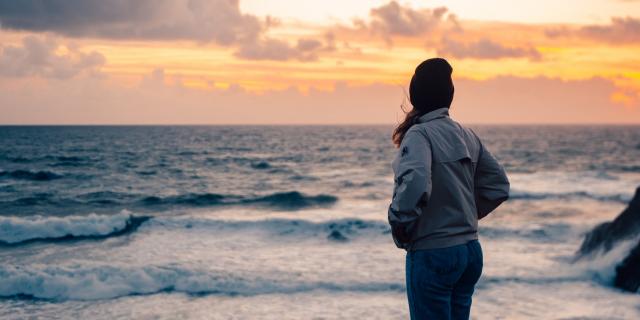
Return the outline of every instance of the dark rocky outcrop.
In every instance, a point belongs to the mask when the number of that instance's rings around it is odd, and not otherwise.
[[[637,292],[640,287],[640,241],[635,247],[623,261],[616,268],[616,276],[614,281],[614,285],[619,288],[628,291],[633,292]]]
[[[629,239],[634,237],[640,235],[640,187],[638,187],[634,196],[625,210],[612,221],[600,224],[587,234],[578,252],[577,260],[596,252],[607,252],[620,241]],[[614,283],[615,286],[624,290],[635,292],[640,288],[640,243],[638,243],[630,252],[626,258],[616,267],[616,277]]]
[[[623,240],[640,233],[640,187],[638,187],[634,196],[625,210],[612,221],[603,223],[597,226],[590,232],[586,236],[578,252],[580,256],[584,256],[600,249],[606,252],[610,250],[617,241]]]

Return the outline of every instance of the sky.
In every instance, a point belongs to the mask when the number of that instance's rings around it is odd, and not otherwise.
[[[440,0],[436,1],[326,0],[321,1],[249,0],[0,0],[0,124],[395,124],[403,118],[402,105],[410,109],[406,96],[407,86],[415,67],[422,61],[435,56],[446,58],[453,67],[455,93],[451,115],[465,124],[640,124],[640,0],[536,0],[506,1]]]

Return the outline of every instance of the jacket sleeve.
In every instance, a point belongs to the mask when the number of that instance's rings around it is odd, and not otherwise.
[[[394,173],[394,190],[391,204],[388,209],[388,217],[394,241],[397,247],[406,249],[410,243],[412,232],[422,212],[422,208],[428,200],[432,190],[431,175],[431,167],[432,157],[430,145],[426,137],[421,133],[415,130],[409,130],[402,141],[397,155],[392,165]]]
[[[501,204],[509,198],[509,194],[510,184],[504,169],[490,152],[480,142],[480,153],[474,178],[475,192],[475,196],[478,219],[484,218]]]

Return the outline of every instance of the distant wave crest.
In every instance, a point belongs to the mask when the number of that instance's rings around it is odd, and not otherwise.
[[[19,169],[21,170],[5,171],[0,171],[0,178],[3,177],[19,180],[42,181],[48,181],[56,179],[62,178],[62,175],[49,171],[33,171],[25,170]]]
[[[21,217],[0,217],[0,244],[5,245],[15,245],[35,241],[53,241],[90,238],[94,239],[120,235],[133,231],[150,218],[145,216],[134,216],[126,212],[113,215],[103,215],[91,214],[83,216],[54,217],[32,216],[23,218]]]
[[[585,198],[599,201],[627,203],[631,198],[631,194],[599,194],[582,191],[559,193],[535,192],[530,192],[512,191],[510,195],[510,199],[519,200],[534,200],[557,199],[574,199]]]
[[[91,208],[97,212],[103,212],[107,209],[132,209],[142,211],[152,210],[156,212],[177,207],[204,207],[227,206],[251,206],[271,208],[281,210],[296,210],[315,207],[329,207],[338,201],[338,197],[327,194],[308,195],[297,191],[280,192],[257,196],[210,193],[187,193],[167,196],[138,194],[107,191],[101,191],[77,195],[71,198],[59,197],[52,193],[34,193],[28,196],[0,202],[0,207],[14,209],[4,213],[19,214],[25,208],[36,206],[45,206],[57,208],[72,208],[76,207]]]
[[[297,209],[307,207],[331,205],[339,199],[332,195],[321,194],[319,195],[308,195],[295,191],[283,192],[269,194],[264,196],[248,197],[233,195],[226,195],[211,193],[205,193],[201,194],[195,193],[191,193],[174,196],[163,197],[153,196],[149,196],[142,199],[141,203],[145,205],[173,205],[196,206],[206,206],[244,204],[249,205],[264,205],[281,209]]]

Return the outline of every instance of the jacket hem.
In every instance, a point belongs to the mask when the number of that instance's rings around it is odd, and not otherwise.
[[[443,248],[450,247],[458,245],[465,244],[470,241],[478,239],[478,234],[476,231],[475,233],[467,234],[456,236],[450,236],[442,238],[437,238],[435,239],[427,237],[421,238],[414,241],[409,245],[408,251]]]

